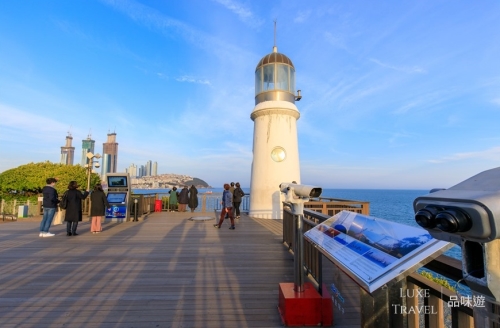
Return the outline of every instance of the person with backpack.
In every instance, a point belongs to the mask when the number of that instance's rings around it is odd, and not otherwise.
[[[242,200],[242,198],[245,194],[243,190],[241,189],[240,184],[239,182],[236,182],[236,188],[234,189],[233,196],[233,204],[235,211],[236,219],[239,219],[240,217],[240,207]]]
[[[48,232],[51,225],[59,202],[57,190],[55,188],[55,184],[57,183],[57,179],[53,178],[47,178],[46,181],[47,185],[43,187],[42,191],[43,197],[42,205],[43,207],[43,217],[40,226],[40,230],[39,237],[53,237],[55,234]]]
[[[78,183],[75,181],[70,181],[68,186],[68,190],[65,192],[67,200],[66,212],[64,221],[68,222],[67,223],[67,236],[74,236],[79,235],[76,233],[78,222],[82,221],[82,202],[89,194],[88,190],[82,193],[78,188]]]

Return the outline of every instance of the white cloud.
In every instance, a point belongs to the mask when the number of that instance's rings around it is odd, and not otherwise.
[[[382,67],[387,68],[398,71],[411,74],[420,74],[427,73],[427,71],[426,70],[422,68],[417,66],[409,67],[395,66],[390,64],[384,63],[376,59],[370,57],[370,61]]]
[[[402,114],[406,113],[411,109],[417,106],[419,104],[416,102],[412,102],[410,103],[405,105],[397,109],[392,112],[394,114]]]
[[[351,52],[348,48],[345,43],[344,37],[337,33],[335,35],[330,32],[324,32],[324,37],[327,42],[333,46],[346,51],[351,54]]]
[[[306,10],[308,11],[303,11],[299,12],[295,18],[294,17],[294,22],[297,23],[302,23],[306,21],[310,16],[311,14],[311,10]]]
[[[248,25],[252,27],[258,27],[262,25],[263,21],[254,15],[252,11],[244,5],[236,1],[230,0],[215,0],[215,2],[219,3],[237,15],[241,21]]]
[[[156,74],[158,78],[168,80],[168,76],[167,76],[164,74],[159,72],[157,73]]]
[[[493,99],[491,102],[496,105],[499,105],[500,107],[500,98],[495,98],[497,99]]]
[[[176,78],[176,81],[181,82],[195,83],[198,84],[211,85],[210,81],[205,79],[197,79],[193,77],[189,76],[183,76]]]
[[[122,12],[133,20],[168,37],[176,34],[191,44],[208,52],[224,58],[242,57],[245,52],[237,48],[230,44],[225,43],[218,38],[196,29],[185,23],[167,16],[156,10],[133,0],[125,0],[121,1],[113,0],[100,0]],[[235,54],[239,54],[237,57]]]
[[[462,161],[472,159],[478,160],[479,159],[500,161],[500,147],[494,147],[492,148],[475,152],[469,152],[457,153],[447,156],[435,159],[431,159],[426,162],[436,164],[440,164],[455,161]]]
[[[0,111],[2,119],[0,121],[0,127],[2,127],[0,135],[0,139],[4,139],[6,137],[5,133],[6,129],[18,131],[22,131],[26,133],[26,137],[35,136],[47,132],[51,133],[56,130],[63,130],[68,128],[66,125],[55,120],[45,113],[41,113],[40,115],[34,114],[12,107],[6,105],[0,104]]]

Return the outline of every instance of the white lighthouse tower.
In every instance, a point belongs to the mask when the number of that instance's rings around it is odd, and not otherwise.
[[[300,174],[297,131],[296,124],[300,114],[295,104],[295,100],[300,100],[300,89],[295,97],[295,69],[290,59],[285,55],[277,52],[277,47],[273,46],[273,52],[263,57],[259,62],[255,71],[255,106],[251,114],[251,118],[254,122],[253,156],[249,216],[257,218],[278,219],[282,218],[282,199],[279,187],[280,183],[294,181],[300,184]]]

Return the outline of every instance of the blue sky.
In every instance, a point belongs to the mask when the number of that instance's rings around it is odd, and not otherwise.
[[[324,188],[365,188],[426,189],[451,186],[481,171],[500,166],[500,1],[494,1],[292,1],[188,0],[184,1],[80,0],[0,1],[0,172],[23,164],[48,160],[57,163],[68,131],[72,133],[76,164],[80,162],[81,140],[91,133],[100,154],[108,132],[116,132],[119,145],[118,167],[121,172],[132,163],[140,165],[149,160],[157,161],[159,173],[185,174],[203,179],[215,187],[229,181],[240,181],[242,186],[249,187],[252,157],[253,123],[250,118],[254,105],[254,70],[260,59],[272,51],[274,20],[277,20],[277,49],[292,60],[296,69],[296,85],[304,97],[296,104],[301,114],[298,124],[299,147],[302,183],[318,185]]]

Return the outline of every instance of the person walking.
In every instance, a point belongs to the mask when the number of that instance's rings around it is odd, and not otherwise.
[[[236,219],[239,219],[240,217],[240,207],[242,199],[242,198],[245,194],[243,190],[241,188],[239,182],[236,182],[236,188],[234,189],[233,196],[233,204],[235,212],[234,214]]]
[[[229,229],[233,230],[235,229],[234,218],[233,213],[232,215],[233,201],[233,196],[229,189],[230,189],[230,187],[228,183],[224,184],[224,189],[221,202],[222,208],[219,223],[214,225],[214,227],[221,229],[220,228],[224,220],[226,213],[229,217],[231,222],[231,225]]]
[[[184,186],[182,190],[180,191],[178,199],[179,207],[179,212],[185,212],[186,210],[187,205],[189,201],[189,191],[187,187],[188,186]]]
[[[82,193],[78,188],[78,183],[75,181],[70,181],[67,192],[67,205],[65,217],[65,221],[67,222],[67,236],[74,236],[79,235],[76,233],[78,222],[82,221],[82,201],[87,197],[89,193],[87,190]]]
[[[198,196],[197,198],[198,192],[195,186],[193,185],[192,185],[189,190],[189,201],[188,205],[191,210],[191,212],[194,212],[198,205]]]
[[[169,207],[171,211],[175,211],[177,208],[178,199],[176,198],[178,197],[177,188],[175,187],[173,187],[173,189],[169,191],[170,196],[169,197]]]
[[[91,205],[90,213],[91,219],[91,226],[90,231],[93,233],[98,233],[102,232],[102,226],[101,224],[102,218],[105,214],[106,208],[110,208],[110,206],[101,184],[96,184],[93,191],[90,195]]]
[[[40,230],[39,237],[53,237],[55,234],[48,232],[51,225],[59,202],[57,190],[55,188],[55,184],[57,183],[57,179],[51,177],[51,178],[46,179],[46,186],[44,186],[42,190],[43,198],[42,204],[43,208],[43,217],[40,226]]]

